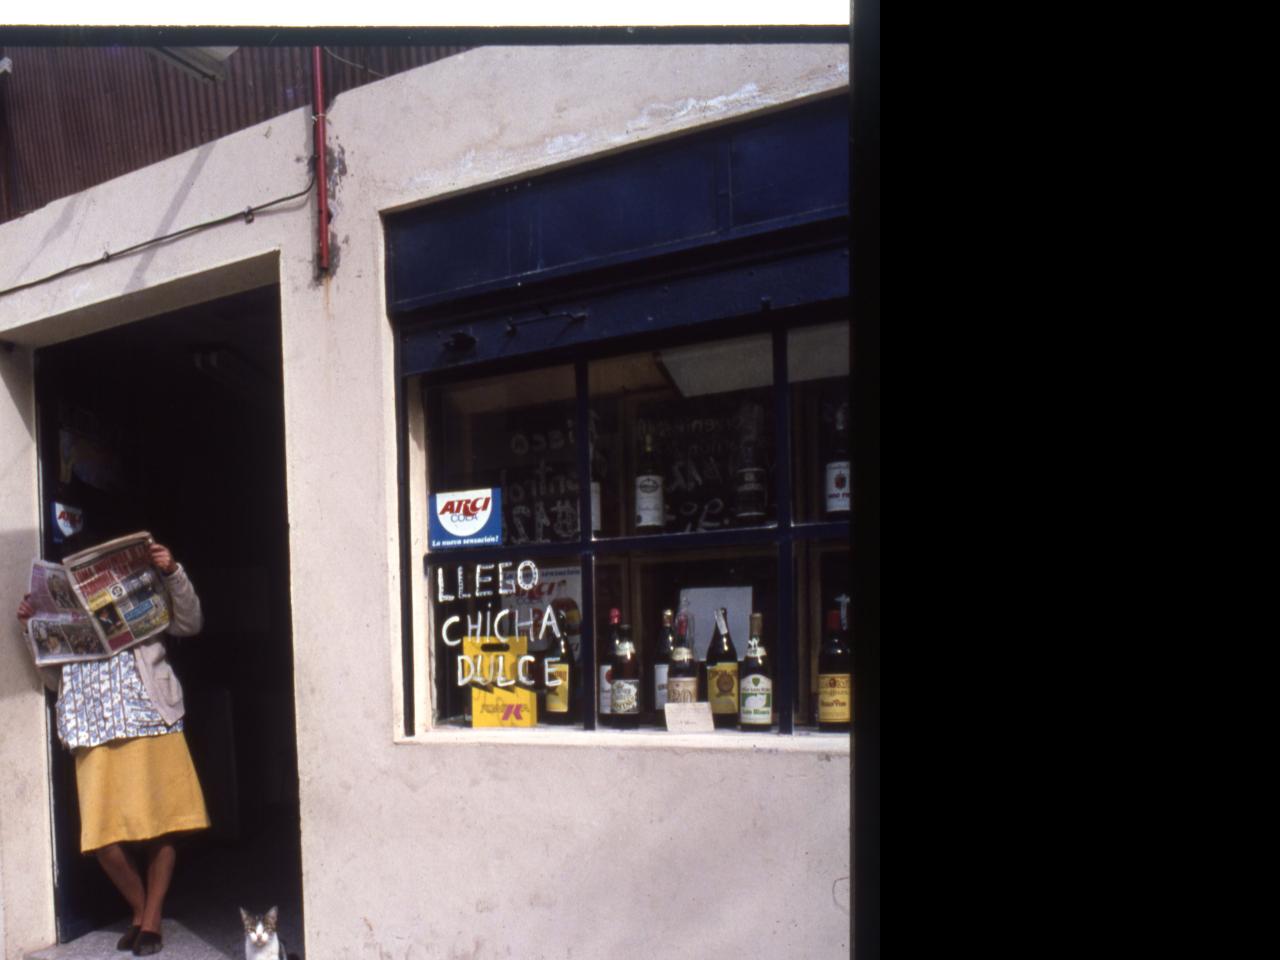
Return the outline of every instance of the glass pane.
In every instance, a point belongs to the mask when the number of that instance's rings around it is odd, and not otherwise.
[[[535,561],[527,559],[498,562],[450,561],[445,553],[428,566],[437,722],[479,727],[530,727],[544,724],[581,725],[583,680],[580,669],[582,581],[580,563],[571,557]]]
[[[576,542],[580,531],[575,439],[574,377],[571,365],[429,388],[424,398],[427,413],[429,488],[436,513],[448,517],[471,504],[484,504],[483,496],[450,496],[497,490],[501,508],[501,544]]]
[[[589,372],[592,437],[592,480],[602,491],[597,536],[698,532],[733,526],[759,526],[776,521],[776,506],[773,496],[772,350],[769,336],[757,336],[634,354],[591,363]]]
[[[596,564],[597,718],[601,727],[665,726],[663,705],[669,700],[711,702],[717,726],[765,731],[777,728],[773,686],[777,645],[777,555],[773,546],[690,552],[637,553],[626,558],[599,559]],[[751,613],[760,613],[762,657],[746,664],[751,638]],[[740,724],[741,690],[748,683],[755,692],[748,697],[748,728]],[[721,646],[716,611],[724,609],[729,642]],[[691,658],[680,655],[682,645],[692,653]],[[716,654],[717,647],[732,654]]]
[[[852,497],[851,446],[849,406],[850,389],[849,362],[850,324],[845,321],[793,329],[788,332],[788,365],[792,394],[792,419],[794,470],[794,516],[800,522],[845,521],[850,517]]]

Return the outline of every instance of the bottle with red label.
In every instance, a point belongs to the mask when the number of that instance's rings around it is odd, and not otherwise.
[[[618,629],[618,638],[614,646],[612,655],[610,689],[610,707],[615,726],[626,729],[632,729],[638,726],[641,709],[641,668],[632,638],[630,624],[619,624]]]
[[[666,679],[666,689],[667,703],[692,703],[698,701],[698,664],[695,656],[693,635],[694,623],[687,596],[682,598],[679,611],[675,618],[675,638]]]
[[[622,642],[620,627],[621,617],[619,608],[611,608],[609,615],[609,630],[604,648],[599,659],[598,676],[598,713],[600,722],[607,726],[617,726],[613,715],[611,691],[613,672],[614,651]]]

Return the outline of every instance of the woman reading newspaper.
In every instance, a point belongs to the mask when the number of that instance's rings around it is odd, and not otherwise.
[[[132,924],[117,946],[139,956],[157,953],[162,948],[161,925],[163,903],[173,875],[176,858],[173,835],[210,826],[202,794],[183,731],[184,704],[181,688],[167,659],[163,633],[105,658],[40,669],[46,685],[57,690],[56,714],[59,739],[73,753],[82,830],[81,852],[92,853],[132,909]],[[168,634],[179,637],[197,634],[202,625],[201,604],[185,572],[165,545],[150,543],[151,564],[162,574],[171,605]],[[18,606],[17,616],[24,624],[35,613],[27,595]],[[141,869],[133,857],[141,854]]]

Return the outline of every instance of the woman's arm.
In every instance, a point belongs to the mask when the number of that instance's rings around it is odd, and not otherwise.
[[[37,665],[37,671],[44,685],[52,691],[57,692],[59,688],[61,673],[61,668],[56,666],[52,667],[42,667]],[[35,611],[29,602],[30,594],[25,594],[19,604],[17,611],[17,618],[25,631],[27,621],[34,615]]]
[[[150,546],[152,562],[165,578],[165,584],[171,600],[170,622],[167,633],[176,637],[193,636],[199,632],[203,624],[202,610],[199,599],[183,568],[174,559],[167,547],[153,542]]]

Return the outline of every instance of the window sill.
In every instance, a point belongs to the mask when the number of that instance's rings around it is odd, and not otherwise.
[[[850,755],[853,738],[848,734],[802,730],[790,735],[771,733],[746,733],[730,730],[691,734],[677,734],[658,729],[643,729],[634,731],[559,729],[543,726],[520,729],[482,729],[442,726],[412,737],[399,737],[394,742],[409,745],[511,745],[551,747],[648,749],[655,750],[711,750]]]

